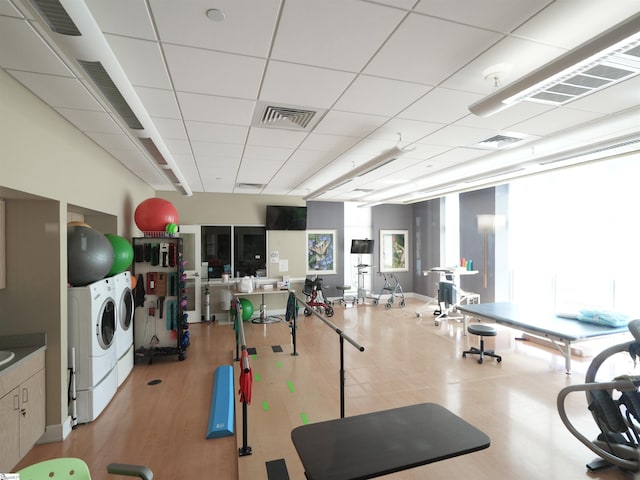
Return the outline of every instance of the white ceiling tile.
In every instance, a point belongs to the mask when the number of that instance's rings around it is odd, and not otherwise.
[[[469,114],[468,106],[476,101],[481,99],[482,95],[447,89],[445,88],[435,88],[426,95],[409,107],[397,115],[402,118],[432,122],[447,123],[451,123]]]
[[[230,159],[233,158],[237,158],[239,163],[244,147],[242,144],[233,144],[197,141],[193,141],[191,142],[194,154],[198,158],[204,157],[205,158],[218,157]]]
[[[55,107],[65,107],[75,109],[100,111],[104,111],[91,94],[84,88],[79,80],[71,77],[65,77],[18,71],[9,71],[9,73],[49,105]]]
[[[284,103],[309,108],[318,108],[325,109],[330,107],[354,79],[355,75],[351,73],[275,61],[270,61],[268,66],[259,98],[264,101]]]
[[[109,0],[107,3],[102,0],[85,0],[86,3],[99,26],[103,32],[130,37],[152,40],[156,39],[150,15],[146,7],[146,2],[141,1],[121,0]]]
[[[593,0],[578,2],[574,0],[557,0],[525,24],[514,31],[515,35],[533,39],[539,42],[568,49],[573,48],[638,12],[638,2],[634,0],[620,0],[615,2],[615,8],[606,8],[612,6],[599,0]]]
[[[51,50],[35,33],[26,20],[0,16],[0,45],[4,45],[0,50],[0,65],[5,69],[10,69],[64,76],[72,76],[71,72],[57,57],[53,55]],[[6,48],[7,45],[19,45],[19,48]]]
[[[313,65],[358,73],[394,29],[405,14],[403,11],[375,4],[350,0],[299,0],[294,2],[286,2],[273,48],[273,58],[302,64]]]
[[[250,125],[252,119],[255,102],[250,100],[178,92],[178,101],[185,120],[219,123],[225,123],[233,125]]]
[[[154,118],[153,120],[156,128],[162,137],[168,140],[178,140],[187,142],[187,136],[182,120],[162,118]]]
[[[299,132],[290,130],[250,127],[249,136],[247,140],[247,145],[274,147],[282,147],[292,149],[298,147],[308,134],[307,132]]]
[[[225,143],[229,143],[244,144],[248,134],[249,126],[244,126],[228,125],[204,122],[190,121],[185,122],[189,137],[192,142],[199,141]]]
[[[314,132],[308,135],[308,136],[299,147],[302,149],[326,151],[338,153],[348,149],[359,141],[360,137],[352,136],[345,136],[337,134],[322,134]]]
[[[528,120],[515,124],[512,128],[516,130],[530,135],[541,136],[547,135],[559,130],[571,127],[596,119],[602,115],[596,113],[579,110],[574,110],[566,107],[555,109]]]
[[[394,144],[407,145],[419,140],[439,129],[444,127],[444,124],[439,124],[431,122],[425,122],[407,119],[393,118],[368,136],[369,139],[385,140],[389,146]]]
[[[360,114],[347,112],[333,111],[329,111],[325,116],[317,125],[315,129],[315,133],[362,137],[367,135],[388,120],[388,117]]]
[[[563,54],[565,50],[560,48],[517,37],[505,37],[488,50],[484,52],[456,72],[442,83],[443,87],[487,95],[494,92],[500,86],[505,86]],[[485,78],[485,72],[495,66],[507,64],[509,69],[504,69],[497,86],[495,78]]]
[[[191,0],[187,3],[162,0],[151,0],[151,3],[161,42],[186,45],[259,57],[266,57],[270,47],[271,39],[275,29],[280,4],[280,0],[246,0],[239,2],[232,0]],[[216,8],[225,12],[225,20],[221,22],[213,22],[206,17],[206,11],[211,8]]]
[[[135,90],[147,113],[152,117],[156,117],[176,119],[180,119],[181,117],[175,95],[172,90],[164,90],[152,88],[140,87],[136,87]]]
[[[572,102],[568,105],[573,109],[577,109],[603,113],[612,113],[626,109],[631,105],[640,105],[640,76],[638,76],[614,85],[603,90],[596,95],[589,95]]]
[[[339,110],[378,115],[391,116],[395,115],[429,91],[431,87],[414,83],[392,80],[364,75],[360,75],[336,103],[334,108]]]
[[[193,93],[201,93],[251,99],[257,99],[262,74],[266,63],[264,59],[172,45],[165,45],[165,53],[170,73],[176,90]]]
[[[187,155],[191,158],[191,151],[189,142],[185,139],[165,138],[164,140],[165,144],[173,156],[182,155]]]
[[[454,2],[447,0],[421,0],[414,8],[415,11],[461,23],[487,29],[506,33],[510,32],[548,4],[553,0],[484,0],[480,2],[473,0],[458,0]]]
[[[499,34],[417,14],[410,14],[363,71],[368,74],[432,85],[437,85],[454,73],[500,38]]]
[[[286,148],[261,146],[246,145],[242,160],[243,166],[246,160],[254,164],[254,161],[259,161],[278,162],[282,163],[287,160],[293,151],[293,148]]]
[[[491,130],[451,125],[443,128],[423,139],[422,142],[434,145],[449,146],[454,147],[460,145],[469,146],[491,137],[496,133]]]
[[[59,107],[55,109],[83,132],[118,133],[122,133],[122,130],[109,114],[105,112],[71,109]]]
[[[108,35],[106,39],[131,83],[135,86],[150,87],[164,89],[168,89],[172,87],[159,45],[151,41]]]

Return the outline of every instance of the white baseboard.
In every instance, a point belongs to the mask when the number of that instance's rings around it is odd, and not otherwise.
[[[63,424],[47,425],[45,429],[45,432],[42,436],[36,443],[37,444],[53,443],[65,440],[72,430],[71,419],[69,415],[65,420]]]

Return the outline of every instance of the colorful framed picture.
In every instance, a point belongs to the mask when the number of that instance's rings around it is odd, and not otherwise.
[[[336,274],[336,248],[335,244],[336,238],[336,230],[307,230],[306,234],[307,250],[307,275],[320,274]]]
[[[408,271],[409,257],[408,230],[380,230],[380,272],[391,272]]]

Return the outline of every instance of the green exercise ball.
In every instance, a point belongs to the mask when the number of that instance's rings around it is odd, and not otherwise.
[[[240,298],[239,301],[241,305],[242,313],[242,321],[246,321],[250,320],[253,314],[253,305],[248,299],[244,298]],[[232,314],[235,316],[235,305],[233,305],[231,309]]]

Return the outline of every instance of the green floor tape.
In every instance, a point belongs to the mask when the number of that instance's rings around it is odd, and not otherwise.
[[[267,401],[263,401],[262,406],[264,411],[268,411],[269,410],[269,406]]]
[[[281,368],[281,363],[282,362],[278,361],[276,363],[277,368]]]
[[[256,381],[260,381],[260,375],[258,374],[254,374],[253,378],[255,382]]]
[[[306,412],[305,414],[304,412],[300,414],[301,419],[303,424],[305,425],[309,423],[309,422]]]
[[[294,394],[295,390],[293,383],[290,381],[288,381],[287,384],[289,389],[292,394],[293,392]]]

